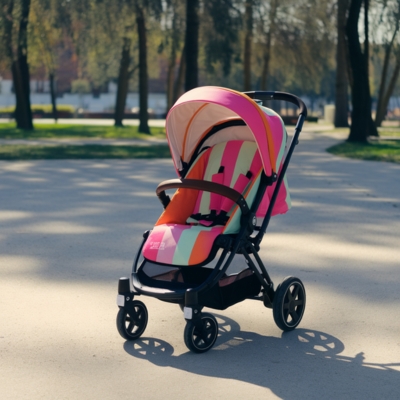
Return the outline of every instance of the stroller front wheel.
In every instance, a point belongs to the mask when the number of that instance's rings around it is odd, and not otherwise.
[[[215,342],[217,338],[218,334],[218,324],[216,318],[212,314],[206,313],[202,313],[200,324],[198,322],[197,324],[191,320],[187,321],[184,332],[184,341],[189,350],[196,353],[203,353],[211,349]]]
[[[277,326],[284,331],[290,331],[296,328],[299,324],[303,316],[306,304],[306,294],[304,286],[300,279],[293,277],[288,277],[283,280],[283,282],[277,287],[273,302],[273,314],[274,320]]]
[[[137,339],[142,335],[146,328],[148,320],[148,313],[145,304],[140,301],[134,300],[129,304],[129,308],[120,308],[117,317],[116,321],[117,329],[119,333],[124,339],[129,340],[133,340]]]

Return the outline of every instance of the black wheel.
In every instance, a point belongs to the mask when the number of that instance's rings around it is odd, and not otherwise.
[[[134,340],[138,338],[142,335],[146,328],[148,320],[148,314],[146,306],[141,301],[133,300],[129,306],[129,309],[121,307],[117,315],[116,323],[119,334],[126,340]]]
[[[185,326],[184,335],[184,341],[189,350],[196,353],[202,353],[207,351],[211,349],[215,342],[217,338],[218,334],[218,324],[216,318],[212,314],[206,313],[201,314],[201,321],[202,325],[201,329],[197,328],[193,321],[189,320]]]
[[[289,331],[295,329],[299,324],[303,316],[306,304],[306,293],[303,284],[300,279],[293,277],[287,277],[277,288],[274,298],[273,305],[273,314],[274,320],[277,326],[284,331]]]

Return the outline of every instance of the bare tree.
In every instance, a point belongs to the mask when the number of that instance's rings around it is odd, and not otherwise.
[[[279,1],[277,0],[270,0],[270,8],[268,14],[268,20],[267,25],[261,16],[261,25],[262,33],[265,38],[265,43],[263,43],[263,56],[262,61],[263,63],[261,77],[261,90],[268,90],[268,81],[270,73],[271,46],[272,41],[276,28],[276,18]]]
[[[3,38],[5,50],[11,69],[16,100],[15,117],[18,129],[33,130],[32,116],[30,100],[30,78],[28,60],[28,28],[30,8],[30,0],[6,0],[2,2],[1,24],[3,31],[2,38]]]
[[[185,72],[185,92],[198,86],[198,59],[199,45],[198,41],[199,35],[199,27],[200,23],[199,18],[199,0],[186,0],[186,23],[185,46],[185,57],[186,61]]]
[[[350,65],[352,74],[352,114],[352,121],[348,141],[353,142],[366,142],[368,137],[373,135],[378,136],[377,130],[373,122],[371,114],[371,99],[367,64],[368,64],[367,52],[368,46],[368,30],[365,31],[366,41],[366,45],[363,52],[361,48],[360,40],[358,30],[358,25],[361,8],[364,2],[366,21],[368,20],[368,0],[351,0],[346,27]],[[367,23],[364,24],[367,28]]]
[[[335,127],[348,127],[348,113],[349,109],[348,104],[348,87],[347,64],[347,49],[345,33],[346,25],[346,17],[348,8],[349,0],[338,0],[337,11],[337,39],[336,62],[335,104],[335,116],[334,123]]]
[[[379,88],[377,107],[375,119],[375,126],[380,127],[385,117],[388,104],[393,92],[400,73],[400,51],[398,43],[395,42],[399,36],[400,22],[400,0],[396,1],[391,3],[391,9],[386,1],[384,3],[381,17],[379,20],[379,25],[385,25],[386,20],[388,22],[386,26],[390,27],[388,34],[390,35],[388,40],[384,44],[384,59]],[[390,77],[389,71],[392,57],[394,60],[394,66]]]
[[[252,53],[253,31],[253,0],[245,0],[244,25],[244,33],[245,37],[244,42],[244,56],[243,73],[244,81],[243,88],[245,92],[251,90],[251,61]]]

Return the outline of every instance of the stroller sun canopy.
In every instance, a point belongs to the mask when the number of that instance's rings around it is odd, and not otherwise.
[[[280,118],[273,113],[269,114],[254,101],[244,94],[230,89],[209,86],[196,88],[182,95],[168,113],[166,121],[166,131],[172,156],[176,170],[180,172],[183,168],[183,162],[188,163],[199,142],[214,126],[227,121],[240,118],[246,123],[248,139],[257,143],[265,173],[269,176],[277,171],[276,163],[277,163],[276,145],[273,140],[281,142],[284,131]]]

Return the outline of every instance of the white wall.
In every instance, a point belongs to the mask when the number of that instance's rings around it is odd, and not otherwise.
[[[77,109],[82,108],[90,112],[96,112],[109,111],[113,109],[115,105],[116,90],[114,91],[115,84],[110,86],[112,93],[105,93],[96,98],[91,94],[83,94],[85,95],[65,93],[62,97],[57,97],[57,104],[74,105]],[[0,107],[15,105],[15,95],[11,92],[12,84],[11,80],[0,80]],[[148,107],[154,110],[155,114],[159,116],[163,115],[166,111],[166,94],[162,93],[150,93],[148,99]],[[50,93],[35,93],[36,86],[36,82],[31,81],[31,104],[51,104]],[[138,93],[129,93],[127,97],[126,108],[131,109],[139,106],[139,100]],[[44,89],[47,89],[46,84]]]

